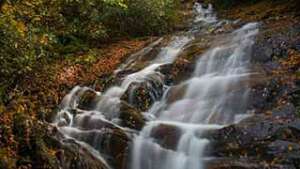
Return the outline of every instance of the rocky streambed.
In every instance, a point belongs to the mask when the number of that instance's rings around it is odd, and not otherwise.
[[[135,169],[166,168],[170,167],[173,163],[178,165],[172,167],[191,169],[195,167],[199,168],[224,169],[282,168],[289,169],[300,168],[300,136],[299,99],[300,31],[299,16],[288,13],[278,17],[266,17],[253,27],[248,28],[243,20],[233,21],[219,19],[209,6],[197,6],[195,17],[187,31],[181,32],[170,37],[164,37],[155,41],[144,49],[128,58],[114,74],[114,83],[105,91],[97,91],[92,87],[75,87],[63,100],[53,126],[48,128],[50,134],[61,151],[55,152],[61,168],[131,168]],[[189,82],[197,74],[196,70],[209,65],[197,63],[210,49],[229,44],[237,46],[250,38],[251,43],[245,42],[246,48],[237,47],[239,56],[250,57],[240,59],[238,68],[247,64],[247,79],[239,78],[238,83],[232,83],[238,79],[234,79],[226,84],[226,90],[222,91],[227,96],[220,113],[214,108],[216,114],[206,121],[206,118],[193,121],[195,117],[188,120],[189,107],[184,104],[171,110],[171,117],[164,111],[184,98],[191,88]],[[180,149],[181,138],[191,131],[193,139],[198,141],[183,142],[182,146],[190,144],[191,148],[200,153],[192,154],[184,148]],[[237,43],[225,40],[239,36],[235,33],[239,29],[248,36],[241,36]],[[212,67],[217,70],[226,71],[231,67],[220,68],[228,63],[225,58],[223,64],[217,64]],[[221,52],[220,56],[231,56],[233,50]],[[181,167],[176,161],[187,159]],[[192,86],[193,90],[208,86]],[[214,90],[220,89],[225,84],[221,83]],[[137,155],[145,157],[135,162]],[[146,149],[136,147],[138,142]],[[221,95],[204,97],[210,99]],[[198,112],[203,112],[200,107],[196,107]],[[219,118],[230,118],[225,122]],[[257,29],[255,36],[250,32]],[[154,147],[160,147],[154,151],[150,151]],[[246,56],[242,51],[247,51]],[[208,78],[206,83],[211,83]],[[246,94],[248,98],[242,98]],[[148,139],[152,141],[144,143]]]

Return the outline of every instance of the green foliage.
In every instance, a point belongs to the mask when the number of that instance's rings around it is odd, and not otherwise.
[[[0,102],[6,100],[7,93],[9,88],[15,86],[24,75],[58,58],[77,51],[87,51],[95,45],[117,38],[124,36],[141,36],[165,33],[171,29],[176,19],[176,14],[177,0],[87,0],[83,1],[79,0],[12,0],[8,1],[1,1],[0,6],[0,38]]]
[[[103,19],[105,25],[110,28],[116,28],[114,29],[110,29],[109,32],[111,34],[121,34],[127,33],[128,35],[135,36],[147,35],[160,34],[164,33],[172,29],[178,18],[176,14],[176,10],[175,10],[178,6],[178,1],[174,0],[146,0],[148,1],[140,0],[126,0],[126,6],[127,6],[126,10],[121,10],[110,7],[107,8],[106,11],[111,11],[105,15]]]
[[[231,7],[233,7],[237,5],[244,4],[249,4],[254,3],[259,1],[261,0],[205,0],[208,2],[214,4],[215,7],[221,9],[227,9]]]

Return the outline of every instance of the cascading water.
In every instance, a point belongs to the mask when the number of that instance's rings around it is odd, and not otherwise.
[[[161,50],[155,59],[147,66],[143,69],[137,72],[127,75],[122,82],[120,86],[114,86],[110,88],[104,93],[97,92],[97,96],[101,97],[94,108],[92,113],[90,112],[84,112],[91,115],[99,116],[103,116],[103,114],[109,114],[115,117],[116,116],[111,114],[117,114],[119,110],[120,99],[124,92],[128,89],[129,85],[135,82],[141,82],[146,81],[154,77],[155,79],[163,85],[163,76],[157,69],[161,66],[172,63],[184,48],[186,44],[190,42],[194,39],[194,35],[193,28],[200,22],[196,19],[193,21],[197,24],[190,30],[179,35],[175,35],[167,46],[161,49]],[[72,114],[71,110],[77,109],[78,104],[78,100],[84,92],[91,89],[87,87],[82,87],[76,86],[63,100],[61,104],[61,110],[56,117],[55,122],[57,124],[66,124],[70,127],[77,127],[73,125],[74,117]],[[160,38],[141,51],[134,54],[131,58],[127,63],[120,66],[116,73],[121,71],[128,66],[132,65],[136,56],[144,51],[148,51],[163,40]],[[208,13],[202,6],[197,4],[197,13],[196,17],[201,16]]]
[[[246,109],[247,95],[247,78],[251,72],[248,68],[251,47],[254,42],[254,38],[258,31],[256,23],[250,23],[226,36],[208,51],[199,58],[193,77],[179,85],[185,86],[186,91],[184,96],[171,104],[168,104],[168,94],[160,101],[154,105],[150,113],[157,117],[157,120],[148,123],[134,141],[132,155],[132,169],[200,169],[204,167],[204,161],[203,153],[209,142],[207,139],[201,138],[201,133],[209,130],[221,128],[224,125],[231,124],[239,120],[244,116],[239,113],[245,113]],[[178,139],[176,146],[170,149],[161,145],[161,141],[153,137],[156,129],[163,125],[171,126],[179,130]]]
[[[205,131],[210,130],[218,129],[225,125],[233,123],[242,118],[240,114],[246,111],[245,106],[247,99],[247,77],[251,73],[248,68],[249,56],[254,37],[257,32],[257,24],[251,23],[223,37],[214,43],[214,46],[199,58],[197,65],[192,78],[179,84],[186,93],[182,96],[170,102],[169,93],[173,89],[170,87],[164,91],[163,98],[155,103],[150,109],[144,113],[146,117],[151,117],[152,121],[148,122],[141,132],[134,139],[131,154],[131,158],[130,169],[200,169],[204,167],[204,151],[210,141],[200,137]],[[121,98],[130,87],[131,84],[147,82],[148,86],[157,85],[165,86],[165,76],[159,72],[159,68],[164,65],[173,63],[177,57],[191,42],[224,23],[223,21],[218,21],[210,4],[206,9],[196,2],[195,9],[197,15],[190,30],[183,32],[172,37],[170,42],[166,47],[162,48],[156,57],[152,61],[148,62],[144,69],[125,76],[120,85],[111,87],[104,93],[97,92],[90,88],[76,86],[64,99],[61,105],[61,109],[56,117],[55,122],[60,132],[64,134],[66,137],[74,139],[82,144],[87,144],[100,152],[99,157],[101,157],[101,146],[99,143],[103,136],[102,128],[108,126],[112,128],[128,132],[128,128],[121,127],[119,117]],[[87,91],[92,91],[96,93],[97,100],[94,105],[87,110],[81,110],[78,106],[80,97]],[[161,127],[169,128],[174,132],[174,136],[171,147],[164,145],[162,141],[154,137],[155,133]],[[135,64],[136,59],[144,52],[148,52],[163,40],[159,39],[131,57],[128,61],[115,71],[117,73]],[[129,94],[129,98],[128,102],[131,104],[135,102],[133,98],[135,88],[131,88]],[[158,94],[153,90],[153,98]],[[72,112],[76,109],[76,113]]]

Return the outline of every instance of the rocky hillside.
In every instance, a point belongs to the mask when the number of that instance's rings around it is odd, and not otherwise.
[[[113,84],[118,84],[124,76],[142,69],[170,39],[166,34],[161,41],[159,37],[135,38],[130,38],[94,48],[88,52],[76,51],[76,59],[63,59],[55,61],[22,77],[15,87],[10,90],[5,104],[0,104],[0,169],[28,169],[33,168],[44,169],[107,169],[109,165],[117,169],[128,168],[129,150],[134,134],[144,126],[147,120],[142,117],[141,112],[148,110],[155,100],[162,97],[164,88],[162,84],[154,80],[150,81],[152,88],[146,83],[131,84],[123,96],[120,111],[121,126],[132,129],[126,133],[107,122],[96,121],[85,116],[84,121],[93,124],[91,128],[104,129],[102,133],[86,133],[85,137],[76,139],[93,144],[95,135],[101,137],[99,153],[104,154],[105,160],[100,158],[86,146],[67,138],[51,123],[64,96],[76,85],[91,87],[94,90],[87,90],[81,93],[78,107],[82,110],[89,110],[99,98],[95,91],[104,91]],[[295,169],[300,168],[300,69],[300,23],[299,2],[295,0],[262,0],[247,2],[231,0],[210,0],[219,13],[218,17],[237,21],[222,28],[207,30],[208,34],[203,35],[201,39],[188,46],[173,64],[163,66],[160,71],[165,75],[167,84],[175,84],[188,78],[194,70],[196,57],[205,51],[219,34],[229,32],[242,25],[249,22],[259,22],[259,31],[252,53],[252,68],[257,72],[250,80],[250,90],[249,109],[253,110],[252,116],[240,122],[221,129],[205,133],[205,137],[213,141],[206,153],[217,158],[207,161],[207,168],[214,169],[259,169],[263,168],[282,169]],[[178,131],[171,126],[159,126],[153,134],[160,142],[162,146],[172,149],[176,144],[173,139],[178,137]],[[142,57],[138,57],[133,65],[115,75],[114,71],[138,50]],[[171,90],[169,103],[184,94],[183,86],[176,86]],[[181,11],[184,15],[190,16],[191,1],[184,5],[187,10]],[[178,25],[178,30],[186,30],[188,26]],[[152,49],[139,51],[150,44]],[[135,90],[135,96],[130,95],[131,90]],[[87,129],[91,126],[80,126]],[[108,115],[112,120],[114,115]],[[80,114],[74,110],[75,115]]]
[[[251,84],[252,88],[250,100],[251,106],[256,110],[253,116],[236,124],[210,134],[210,136],[215,142],[212,146],[212,153],[219,158],[209,163],[209,168],[246,168],[300,168],[300,146],[299,142],[300,132],[299,86],[300,42],[300,27],[299,6],[298,1],[258,1],[258,2],[246,4],[240,3],[234,4],[226,9],[220,7],[221,16],[232,19],[239,19],[245,22],[255,21],[261,23],[260,31],[253,49],[252,60],[254,68],[262,74],[252,80]],[[221,2],[215,1],[216,5]]]

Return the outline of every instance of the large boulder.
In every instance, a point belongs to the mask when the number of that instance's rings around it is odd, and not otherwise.
[[[161,146],[167,149],[175,150],[177,146],[179,140],[182,134],[182,133],[181,129],[174,125],[164,124],[159,124],[159,125],[153,128],[151,132],[151,137],[155,139],[155,142],[159,144]]]
[[[62,131],[72,138],[85,143],[92,147],[100,153],[108,162],[113,167],[122,169],[123,168],[127,165],[126,160],[128,152],[128,147],[131,140],[128,136],[123,130],[119,128],[114,128],[104,127],[98,130],[94,129],[95,130],[83,130],[67,128],[60,128],[61,132]]]
[[[54,126],[48,124],[43,126],[46,127],[44,131],[43,142],[39,137],[32,138],[32,150],[34,150],[33,155],[32,163],[31,167],[36,168],[43,168],[64,169],[83,169],[81,168],[90,169],[108,169],[110,168],[106,161],[96,154],[91,152],[88,147],[87,147],[82,144],[77,142],[72,139],[67,138]],[[27,162],[21,159],[19,166],[22,162],[22,167]],[[28,155],[32,153],[27,152]]]
[[[128,103],[136,108],[141,111],[145,111],[149,109],[155,101],[159,100],[163,95],[164,89],[164,79],[163,79],[161,74],[160,73],[156,73],[147,77],[147,78],[140,82],[135,82],[131,83],[124,94],[121,98],[121,100],[128,102]]]
[[[56,152],[56,156],[59,162],[60,166],[60,168],[67,169],[83,169],[81,168],[90,169],[109,169],[109,167],[106,163],[106,162],[90,152],[87,148],[79,144],[73,140],[68,139],[70,140],[64,140],[63,142],[59,143],[60,145],[60,150]]]
[[[288,56],[288,49],[291,48],[297,48],[298,41],[297,37],[299,37],[299,26],[297,26],[293,25],[293,26],[285,28],[284,29],[286,30],[282,31],[278,31],[275,27],[268,28],[270,29],[265,29],[265,31],[261,31],[257,37],[256,43],[254,44],[253,49],[252,61],[261,63],[265,63],[271,61],[275,61],[282,58],[287,58]]]
[[[300,167],[299,165],[300,145],[298,140],[300,139],[300,119],[296,117],[295,110],[292,105],[287,105],[280,108],[267,112],[267,115],[255,115],[236,124],[217,130],[206,133],[206,137],[210,138],[212,141],[211,155],[218,157],[229,157],[238,160],[242,157],[250,157],[257,160],[262,160],[269,164],[287,164],[295,168]]]

